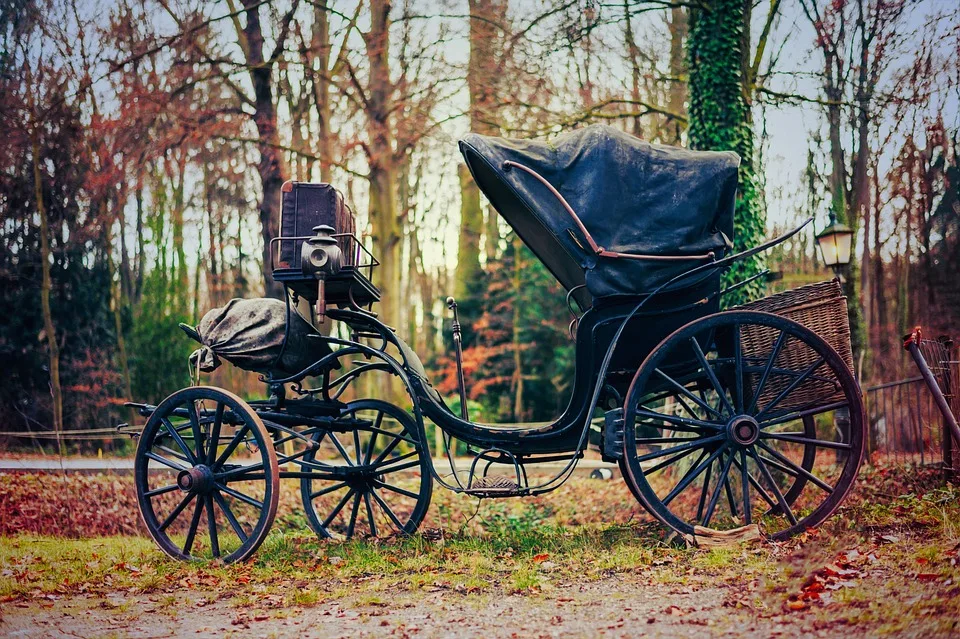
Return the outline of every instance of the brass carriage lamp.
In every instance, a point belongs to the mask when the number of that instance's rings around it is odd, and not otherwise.
[[[831,210],[828,226],[815,236],[825,265],[830,267],[839,278],[844,268],[850,263],[853,234],[851,227],[837,221],[835,213]]]
[[[318,291],[316,305],[316,312],[320,322],[324,322],[325,312],[325,280],[330,276],[336,275],[342,268],[342,253],[335,236],[335,229],[327,225],[317,225],[313,229],[315,235],[304,240],[301,249],[301,270],[305,276],[316,278],[318,285]]]

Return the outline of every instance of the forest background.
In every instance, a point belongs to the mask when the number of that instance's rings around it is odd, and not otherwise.
[[[122,404],[129,399],[154,402],[190,382],[186,360],[193,345],[176,327],[233,298],[279,294],[270,274],[267,243],[278,232],[281,183],[288,179],[334,183],[356,211],[361,235],[383,263],[376,282],[385,293],[379,310],[420,355],[437,386],[450,397],[456,389],[444,297],[457,295],[465,328],[465,364],[473,417],[508,422],[548,419],[564,409],[573,380],[573,349],[563,291],[488,206],[457,155],[456,140],[468,131],[522,138],[548,138],[591,123],[610,124],[651,142],[707,149],[733,149],[743,155],[736,244],[748,246],[813,216],[817,223],[765,258],[779,279],[743,289],[741,299],[831,276],[821,265],[813,240],[831,212],[856,230],[855,259],[845,274],[860,379],[892,381],[905,373],[900,336],[917,323],[933,334],[957,332],[960,320],[960,7],[950,0],[610,0],[396,0],[230,0],[204,3],[197,0],[5,0],[0,3],[0,359],[0,431],[42,432],[107,428],[129,417]],[[210,382],[254,396],[264,391],[256,376],[224,366]],[[746,264],[736,276],[756,272],[760,262]],[[23,446],[21,440],[0,438],[0,446]],[[96,437],[76,446],[109,446]]]

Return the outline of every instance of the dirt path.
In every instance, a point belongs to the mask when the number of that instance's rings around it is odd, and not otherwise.
[[[707,627],[714,636],[770,636],[777,632],[777,622],[771,619],[749,622],[746,615],[724,606],[728,592],[725,588],[676,589],[628,584],[613,579],[580,587],[557,588],[553,594],[537,596],[509,595],[497,599],[440,591],[416,597],[405,594],[388,605],[356,604],[328,601],[306,608],[237,608],[225,601],[212,602],[192,591],[188,601],[166,602],[163,597],[80,597],[49,602],[48,607],[34,603],[9,609],[0,628],[7,637],[81,636],[154,637],[194,636],[198,637],[243,636],[291,637],[298,636],[325,637],[409,636],[424,637],[497,637],[626,636],[683,637],[703,636]]]
[[[771,607],[762,600],[782,601],[782,596],[770,598],[758,585],[712,585],[703,581],[671,586],[635,579],[611,578],[579,586],[561,583],[551,584],[537,595],[471,595],[445,589],[424,593],[402,593],[386,603],[357,600],[321,601],[309,607],[270,605],[279,599],[268,596],[251,606],[188,590],[172,594],[142,596],[82,596],[9,605],[3,613],[0,632],[5,637],[28,638],[57,636],[141,638],[250,636],[263,637],[534,637],[765,637],[785,636],[838,637],[874,635],[877,630],[893,636],[914,637],[957,636],[957,620],[952,630],[935,608],[916,616],[908,627],[897,628],[896,617],[903,612],[903,602],[877,617],[860,610],[822,608],[800,611]]]

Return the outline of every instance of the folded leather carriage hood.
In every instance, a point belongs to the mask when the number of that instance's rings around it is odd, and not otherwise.
[[[585,308],[596,298],[647,293],[679,273],[704,262],[692,260],[666,261],[600,257],[588,247],[574,220],[548,188],[526,172],[505,165],[509,160],[526,166],[543,176],[568,202],[598,245],[612,252],[652,255],[701,255],[713,252],[718,258],[731,248],[739,159],[735,153],[695,151],[649,143],[609,126],[594,125],[561,135],[551,141],[519,140],[469,134],[459,142],[460,150],[480,190],[525,243],[567,290],[585,284],[574,296]]]

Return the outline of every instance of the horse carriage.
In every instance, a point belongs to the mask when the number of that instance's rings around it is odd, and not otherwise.
[[[722,291],[721,273],[737,260],[750,258],[798,231],[737,254],[731,251],[739,158],[733,153],[695,152],[647,144],[607,127],[587,127],[547,143],[468,135],[459,147],[480,191],[566,290],[576,357],[571,395],[565,411],[551,423],[495,425],[469,421],[455,301],[449,297],[460,384],[460,409],[456,414],[433,387],[417,354],[373,311],[381,293],[373,282],[378,262],[355,237],[350,211],[330,185],[284,184],[281,232],[270,244],[274,279],[284,286],[284,300],[237,300],[185,331],[201,344],[191,362],[207,371],[223,359],[262,375],[268,398],[249,402],[226,390],[197,384],[175,392],[157,405],[132,404],[146,420],[138,435],[134,477],[140,510],[147,529],[164,552],[178,559],[232,562],[250,558],[269,532],[276,516],[281,479],[297,480],[308,524],[323,539],[415,533],[427,512],[435,485],[481,499],[539,495],[562,486],[592,445],[606,462],[616,462],[631,492],[650,514],[688,539],[707,532],[756,527],[769,538],[783,539],[825,521],[849,493],[864,453],[864,412],[860,390],[853,374],[845,299],[836,280],[807,286],[721,311]],[[425,427],[428,421],[441,431],[446,460],[431,458]],[[591,444],[590,430],[599,427],[599,444]]]

